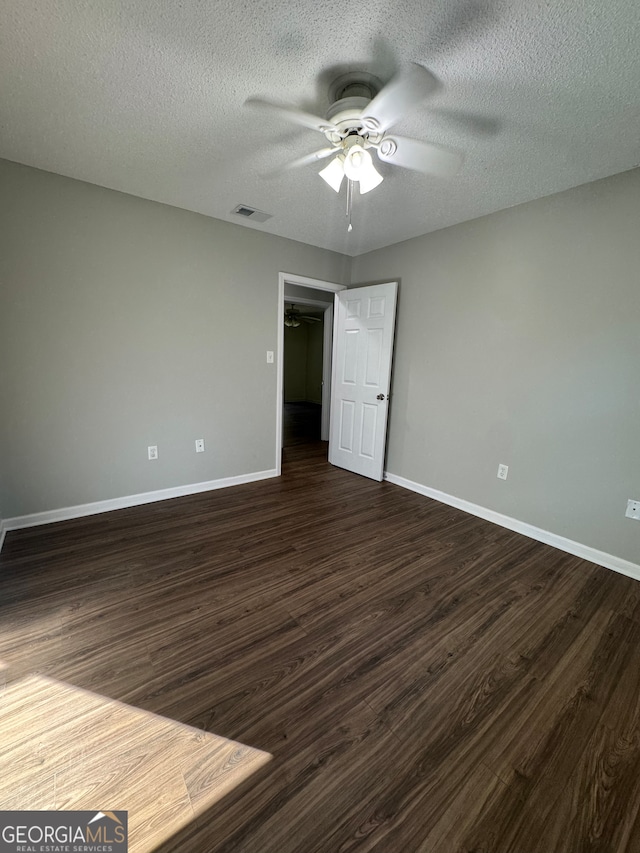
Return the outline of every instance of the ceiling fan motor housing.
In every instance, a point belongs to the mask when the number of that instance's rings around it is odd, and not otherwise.
[[[329,130],[325,134],[330,142],[336,144],[349,135],[356,133],[365,137],[369,132],[375,132],[376,128],[368,125],[362,118],[365,110],[382,87],[381,81],[373,75],[363,72],[351,72],[338,78],[330,87],[329,96],[332,102],[327,113],[327,120],[338,128],[338,132]]]
[[[338,143],[350,133],[360,131],[362,127],[361,115],[365,107],[370,103],[369,99],[361,97],[348,97],[334,103],[329,109],[327,114],[327,118],[334,126],[338,128],[338,133],[334,130],[329,130],[325,134],[329,140],[334,143]]]
[[[375,97],[382,88],[382,82],[376,76],[364,71],[354,71],[339,76],[331,85],[329,89],[329,99],[332,104],[347,98],[354,97],[360,97],[370,101]]]

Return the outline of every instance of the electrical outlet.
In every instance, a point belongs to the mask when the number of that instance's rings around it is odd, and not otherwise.
[[[627,503],[627,507],[625,515],[626,517],[637,520],[640,520],[640,500],[629,499]]]
[[[205,451],[205,448],[204,439],[199,439],[195,440],[195,447],[196,453],[201,453]]]
[[[267,363],[274,363],[274,352],[272,351],[267,351],[266,354],[266,359]]]
[[[158,458],[158,447],[156,446],[148,446],[148,459],[151,460],[157,460]]]
[[[503,480],[506,480],[508,475],[508,465],[502,464],[498,465],[497,477]]]

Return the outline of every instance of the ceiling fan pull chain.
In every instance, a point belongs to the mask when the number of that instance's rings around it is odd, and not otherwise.
[[[352,216],[353,189],[353,181],[350,179],[348,179],[347,184],[347,204],[346,215],[348,219],[348,226],[347,231],[350,232],[352,231],[352,224],[351,220]]]

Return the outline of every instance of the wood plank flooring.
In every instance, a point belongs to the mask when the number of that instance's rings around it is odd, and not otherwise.
[[[640,586],[636,582],[387,483],[377,484],[327,465],[325,444],[295,443],[286,449],[282,478],[8,534],[0,563],[0,658],[9,666],[5,694],[16,681],[38,674],[271,754],[273,758],[216,803],[207,804],[207,768],[195,762],[183,773],[188,823],[170,838],[159,832],[154,843],[162,853],[365,853],[636,853],[640,848]],[[39,776],[35,765],[21,808],[38,808],[39,788],[70,767],[64,756]],[[151,803],[162,795],[156,764],[147,780]],[[5,780],[23,772],[3,754],[0,769]],[[105,762],[117,765],[120,755],[105,745]],[[46,703],[29,713],[47,716]],[[96,808],[125,808],[96,801]]]
[[[305,402],[284,403],[283,434],[283,445],[287,447],[319,441],[321,436],[321,424],[322,408],[320,404]]]
[[[22,810],[26,801],[30,809],[102,811],[95,802],[110,802],[114,810],[129,811],[128,832],[129,848],[132,853],[152,853],[160,841],[193,821],[196,816],[266,764],[272,758],[266,753],[245,746],[40,675],[11,679],[0,696],[0,747],[3,772],[0,776],[0,810]],[[40,844],[29,849],[40,850]]]

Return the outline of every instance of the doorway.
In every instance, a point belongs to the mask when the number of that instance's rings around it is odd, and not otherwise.
[[[324,351],[324,311],[331,305],[319,302],[305,303],[289,301],[285,288],[283,367],[284,376],[283,383],[283,448],[327,439],[322,429],[323,392],[324,382],[323,371]]]
[[[333,302],[335,293],[347,289],[344,285],[291,274],[279,273],[278,319],[276,447],[276,469],[281,473],[283,447],[293,445],[304,451],[305,445],[311,447],[314,440],[328,441],[331,397],[331,366],[333,331]],[[285,325],[285,311],[293,305],[298,326]],[[287,363],[290,358],[294,363]]]

